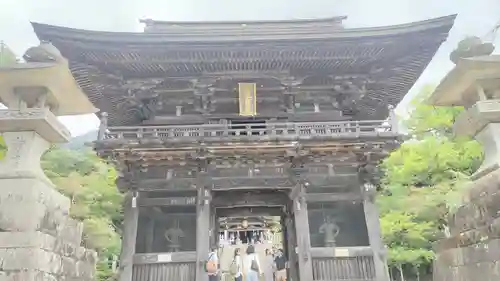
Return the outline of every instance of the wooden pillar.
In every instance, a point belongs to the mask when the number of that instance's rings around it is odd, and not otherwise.
[[[219,229],[220,227],[218,219],[216,215],[215,209],[216,208],[212,207],[210,209],[210,221],[211,225],[210,227],[211,231],[210,235],[211,240],[210,241],[210,245],[218,247],[219,245]]]
[[[307,208],[307,203],[305,199],[305,191],[303,186],[301,186],[297,197],[293,201],[294,214],[294,218],[296,233],[297,244],[297,248],[299,271],[299,281],[308,281],[313,280],[312,260],[311,253],[310,249],[311,249],[308,213]]]
[[[375,197],[376,191],[374,186],[370,184],[365,184],[363,187],[363,191],[365,195],[365,199],[363,205],[369,240],[370,245],[373,252],[374,266],[375,264],[376,281],[389,281],[389,274],[387,264],[385,247],[382,238],[379,218],[379,214],[378,209],[375,203]]]
[[[196,238],[197,267],[196,274],[196,281],[208,281],[208,276],[205,270],[205,262],[207,261],[210,250],[210,238],[209,234],[210,226],[210,199],[209,201],[210,190],[204,185],[202,184],[197,187],[198,189],[197,199]]]
[[[130,191],[125,195],[124,206],[124,222],[122,242],[122,246],[120,258],[119,281],[132,281],[133,259],[135,252],[136,241],[138,225],[139,213],[139,209],[137,206],[137,196]]]
[[[154,235],[155,225],[155,221],[151,216],[150,218],[149,216],[148,221],[145,231],[145,245],[146,253],[152,253],[153,251]]]
[[[298,270],[296,248],[295,250],[297,244],[295,234],[296,232],[292,216],[288,211],[282,219],[282,224],[284,227],[284,236],[282,242],[287,244],[283,246],[286,247],[286,252],[288,263],[289,263],[287,280],[294,281],[298,281]]]

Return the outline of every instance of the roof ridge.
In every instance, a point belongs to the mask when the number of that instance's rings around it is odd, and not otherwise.
[[[275,24],[298,23],[305,23],[328,22],[340,22],[348,18],[345,16],[334,16],[332,17],[320,18],[298,19],[274,20],[241,20],[234,21],[230,20],[226,21],[221,20],[213,21],[176,21],[160,20],[156,20],[149,18],[139,19],[139,23],[152,24],[166,24],[177,25],[175,24],[184,25],[206,25],[204,24],[213,25],[220,25],[243,24]]]

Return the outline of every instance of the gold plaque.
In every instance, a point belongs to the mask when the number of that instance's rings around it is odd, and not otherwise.
[[[256,109],[256,84],[254,83],[239,83],[239,107],[240,115],[243,116],[254,116],[257,114]]]

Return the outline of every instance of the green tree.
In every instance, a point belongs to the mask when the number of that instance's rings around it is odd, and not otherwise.
[[[0,67],[4,66],[8,66],[14,64],[18,62],[17,58],[14,52],[4,43],[0,41]]]
[[[434,88],[427,85],[411,104],[412,112],[403,123],[408,130],[410,140],[405,142],[384,161],[381,166],[385,172],[385,176],[383,180],[383,190],[378,200],[381,216],[381,224],[384,240],[389,248],[389,265],[397,269],[403,281],[405,274],[417,275],[424,270],[429,270],[433,257],[432,244],[446,235],[447,229],[446,220],[449,212],[459,204],[469,176],[477,169],[482,159],[482,151],[480,146],[475,140],[455,138],[452,131],[452,126],[456,117],[464,110],[458,107],[435,107],[425,104],[425,100]]]
[[[123,198],[115,186],[116,171],[101,161],[90,151],[77,151],[54,147],[44,155],[42,162],[45,172],[54,182],[58,190],[72,200],[71,216],[83,222],[84,227],[82,244],[86,247],[95,249],[101,258],[97,268],[98,281],[105,281],[112,280],[113,275],[107,263],[107,257],[119,255],[121,240],[119,231],[122,221],[121,207]]]
[[[4,158],[7,151],[7,147],[5,142],[2,136],[0,134],[0,160],[2,160]]]

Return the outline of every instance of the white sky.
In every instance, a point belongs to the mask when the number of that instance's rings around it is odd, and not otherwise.
[[[161,20],[193,21],[200,20],[270,20],[328,17],[342,15],[347,15],[346,27],[360,27],[388,25],[410,22],[457,13],[459,16],[447,42],[443,46],[407,97],[411,97],[426,83],[437,84],[452,66],[448,59],[448,54],[456,45],[458,41],[469,35],[475,35],[488,40],[495,39],[500,50],[500,34],[494,38],[489,32],[500,20],[500,0],[287,0],[159,0],[39,0],[0,0],[0,38],[20,55],[29,47],[38,44],[29,22],[33,21],[77,28],[113,31],[141,31],[142,27],[138,22],[138,18],[151,18]],[[94,116],[61,117],[61,119],[76,136],[97,128],[97,120]],[[405,111],[404,101],[398,109]]]

